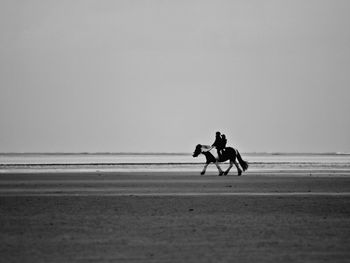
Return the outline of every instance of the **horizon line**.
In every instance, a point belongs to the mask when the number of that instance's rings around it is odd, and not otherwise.
[[[190,155],[193,153],[189,152],[134,152],[90,152],[85,151],[81,152],[0,152],[0,155]],[[242,152],[242,154],[257,155],[264,155],[262,154],[271,155],[301,155],[305,154],[320,155],[350,155],[350,152],[287,152],[283,152],[279,151],[273,152],[265,151],[267,152],[261,151],[257,151],[255,152]]]

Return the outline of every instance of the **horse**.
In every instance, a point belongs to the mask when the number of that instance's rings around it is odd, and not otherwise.
[[[218,169],[219,171],[219,176],[225,175],[226,176],[229,172],[230,170],[233,166],[234,163],[236,167],[238,172],[238,176],[242,175],[242,170],[245,171],[248,169],[248,162],[244,161],[241,156],[238,150],[231,147],[226,147],[219,159],[218,161],[208,150],[209,146],[198,144],[196,147],[194,152],[192,156],[197,157],[201,154],[203,154],[206,158],[206,162],[203,169],[200,175],[204,175],[208,166],[210,163],[214,163]],[[223,162],[227,161],[228,159],[231,163],[226,171],[222,171],[222,170],[218,164],[218,162]],[[236,157],[241,167],[241,169],[239,166],[236,160]]]

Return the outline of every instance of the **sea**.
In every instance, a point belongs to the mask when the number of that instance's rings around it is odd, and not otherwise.
[[[83,172],[87,173],[106,172],[200,172],[205,162],[205,158],[202,154],[196,158],[192,157],[191,153],[0,153],[0,174],[19,173],[79,173]],[[284,171],[289,172],[320,173],[333,174],[331,173],[350,175],[350,153],[241,153],[243,159],[249,163],[248,173],[279,173]],[[208,168],[207,172],[213,172],[218,170],[213,163]],[[220,164],[223,169],[226,169],[228,162]],[[232,171],[235,172],[234,166]]]

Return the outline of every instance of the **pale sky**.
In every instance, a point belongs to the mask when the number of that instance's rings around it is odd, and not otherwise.
[[[200,0],[158,1],[124,0],[0,0],[0,152],[191,152],[197,143],[212,144],[217,130],[226,133],[228,145],[236,147],[242,152],[350,152],[350,1],[346,0]]]

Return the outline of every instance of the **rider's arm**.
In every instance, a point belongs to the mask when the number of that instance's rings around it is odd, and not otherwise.
[[[213,149],[214,147],[215,149],[215,146],[211,146],[207,151],[209,151]]]
[[[213,147],[214,148],[213,146],[209,146],[203,145],[202,148],[203,151],[206,152],[210,151]]]

